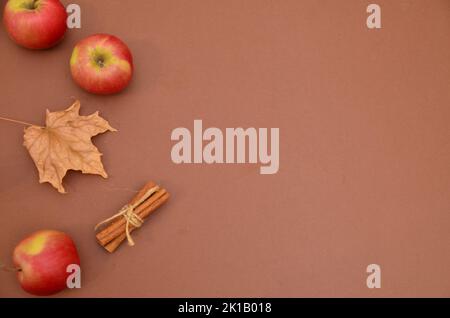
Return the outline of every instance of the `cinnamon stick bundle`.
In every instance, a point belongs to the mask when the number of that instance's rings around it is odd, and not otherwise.
[[[96,238],[99,244],[112,254],[117,249],[124,240],[128,239],[129,246],[135,245],[130,235],[132,231],[141,226],[147,217],[154,211],[168,200],[170,195],[165,189],[161,188],[153,182],[148,182],[136,195],[135,197],[114,216],[99,223],[95,228],[105,225],[103,229],[96,234]]]

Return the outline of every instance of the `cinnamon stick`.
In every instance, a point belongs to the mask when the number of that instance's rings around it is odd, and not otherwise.
[[[117,220],[113,222],[102,230],[96,236],[100,243],[102,243],[106,241],[108,241],[108,239],[105,240],[106,237],[110,237],[114,232],[122,227],[125,229],[125,226],[126,222],[124,218],[118,218]],[[135,195],[129,203],[129,204],[133,204],[139,200],[147,191],[156,186],[156,184],[155,183],[150,181]]]
[[[126,221],[124,218],[120,218],[115,222],[96,235],[97,239],[101,245],[104,245],[111,241],[118,236],[123,233],[125,233],[126,225]],[[142,219],[144,219],[147,215],[143,217],[143,213],[147,208],[152,206],[156,200],[157,201],[160,198],[166,193],[167,193],[165,189],[162,189],[158,191],[147,200],[135,209],[134,213]]]
[[[159,188],[154,182],[148,182],[135,196],[128,205],[132,206],[137,205],[132,212],[135,216],[139,217],[142,221],[150,215],[154,211],[168,200],[170,194],[164,189]],[[127,238],[126,230],[127,226],[130,234],[139,224],[135,226],[127,221],[126,217],[120,216],[109,224],[102,230],[96,234],[96,238],[99,244],[103,246],[109,252],[114,252],[123,241]],[[147,198],[148,193],[152,194]],[[151,193],[153,188],[155,192]],[[128,237],[129,241],[132,237]]]
[[[169,199],[169,193],[165,192],[164,195],[159,198],[150,206],[146,209],[142,211],[142,212],[139,216],[143,219],[144,219],[155,210]],[[126,234],[122,233],[106,244],[104,247],[108,252],[113,253],[120,245],[126,238]],[[135,227],[131,225],[129,229],[130,233],[136,229]]]

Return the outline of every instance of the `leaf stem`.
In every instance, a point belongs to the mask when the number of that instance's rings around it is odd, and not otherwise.
[[[0,120],[6,121],[10,122],[24,125],[29,126],[36,126],[36,125],[26,122],[12,119],[3,117],[0,116]]]

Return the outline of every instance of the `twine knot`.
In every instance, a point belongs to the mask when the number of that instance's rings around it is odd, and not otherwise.
[[[126,225],[125,227],[127,239],[130,246],[134,246],[135,244],[130,234],[129,227],[130,224],[135,227],[137,228],[141,227],[144,221],[141,217],[134,212],[134,208],[132,205],[128,204],[123,207],[122,208],[116,215],[118,216],[116,217],[122,216],[124,217],[126,221]]]

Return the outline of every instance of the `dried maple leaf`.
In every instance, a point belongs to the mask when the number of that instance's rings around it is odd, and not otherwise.
[[[108,122],[99,116],[97,112],[88,116],[79,116],[80,102],[76,101],[74,104],[64,111],[52,112],[47,111],[46,116],[46,127],[31,126],[25,129],[24,140],[24,145],[28,150],[39,172],[40,183],[48,182],[61,193],[65,193],[62,181],[68,170],[77,170],[87,174],[98,174],[107,179],[107,175],[101,161],[101,154],[91,141],[92,137],[107,131],[117,131],[108,124]]]

